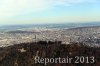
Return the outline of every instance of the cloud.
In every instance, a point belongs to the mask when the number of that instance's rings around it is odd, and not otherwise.
[[[43,10],[54,7],[58,5],[63,5],[63,6],[76,4],[79,3],[89,2],[89,3],[98,1],[96,0],[1,0],[0,3],[0,18],[8,18],[8,17],[17,15],[22,14],[33,12],[35,12]]]

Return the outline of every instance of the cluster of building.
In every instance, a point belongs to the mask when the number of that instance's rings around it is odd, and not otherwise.
[[[0,47],[3,47],[15,44],[18,44],[28,42],[45,41],[45,40],[48,41],[62,41],[64,45],[65,44],[69,44],[71,42],[82,42],[90,45],[94,44],[92,45],[99,45],[100,47],[100,28],[98,29],[86,28],[72,29],[48,29],[44,28],[46,29],[43,29],[39,30],[41,29],[30,30],[26,30],[27,31],[29,32],[25,32],[25,30],[20,32],[18,31],[17,33],[17,31],[10,33],[12,32],[8,32],[0,33]]]

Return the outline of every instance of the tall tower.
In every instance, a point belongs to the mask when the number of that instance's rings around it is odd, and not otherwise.
[[[35,33],[34,40],[35,38],[35,44],[37,40],[37,37]]]

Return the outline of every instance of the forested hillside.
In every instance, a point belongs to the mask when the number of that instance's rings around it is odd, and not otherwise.
[[[60,41],[54,41],[56,42],[47,41],[49,42],[45,41],[40,41],[38,42],[24,43],[12,45],[12,46],[0,48],[0,66],[44,66],[46,65],[43,63],[35,63],[34,60],[35,56],[38,56],[44,58],[59,58],[57,57],[66,58],[68,56],[74,59],[73,60],[71,63],[47,63],[47,65],[46,66],[100,66],[100,48],[96,48],[85,46],[81,43],[80,44],[76,43],[72,42],[74,43],[68,44],[62,44],[62,42]],[[90,58],[92,55],[94,58],[94,62],[92,63],[91,59],[89,59],[89,64],[88,62],[87,64],[86,58],[85,61],[83,63],[79,62],[80,63],[75,63],[76,59],[74,58],[77,56],[82,57],[80,56],[86,57],[88,56]],[[91,64],[90,62],[91,61]]]

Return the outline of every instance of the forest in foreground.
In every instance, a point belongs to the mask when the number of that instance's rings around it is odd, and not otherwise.
[[[62,42],[60,41],[47,41],[49,42],[45,41],[40,41],[38,42],[24,43],[12,45],[12,46],[5,47],[1,47],[0,50],[0,66],[100,66],[100,48],[98,47],[92,47],[86,46],[81,43],[73,43],[75,42],[68,44],[62,44]],[[35,57],[38,56],[42,58],[59,58],[57,57],[65,58],[69,57],[74,59],[70,62],[72,63],[67,62],[69,63],[47,63],[47,65],[46,65],[43,63],[35,63]],[[78,57],[80,58],[75,58]],[[78,62],[80,63],[75,63]]]

